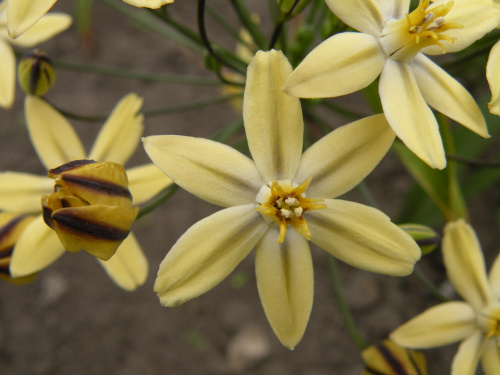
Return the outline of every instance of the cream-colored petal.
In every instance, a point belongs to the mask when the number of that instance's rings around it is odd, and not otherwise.
[[[451,375],[475,375],[478,362],[484,350],[484,346],[483,344],[485,339],[483,334],[480,330],[476,330],[461,343],[451,365]]]
[[[16,61],[15,56],[12,49],[5,41],[0,38],[0,107],[7,109],[11,108],[14,100],[15,87],[16,75]]]
[[[349,32],[345,32],[331,37],[320,44],[307,56],[288,78],[283,88],[288,94],[303,98],[320,98],[341,96],[357,91],[367,86],[375,80],[382,70],[386,58],[376,38],[368,34]]]
[[[148,155],[155,164],[176,183],[181,187],[204,200],[214,204],[227,207],[255,202],[256,195],[263,183],[255,165],[252,160],[227,145],[205,139],[183,136],[166,135],[164,136],[152,136],[143,138],[144,146]]]
[[[408,13],[411,0],[378,0],[379,5],[385,15],[387,19],[399,19],[403,17]]]
[[[421,159],[433,168],[443,169],[446,165],[444,150],[437,122],[432,112],[424,100],[410,66],[388,59],[382,72],[379,85],[379,92],[385,116],[398,137],[404,142],[407,147]]]
[[[494,299],[495,300],[500,301],[500,252],[499,254],[496,258],[490,270],[489,275],[489,283],[491,292]]]
[[[492,48],[490,52],[486,68],[486,75],[492,95],[491,101],[488,105],[490,112],[496,115],[500,116],[500,42],[497,42]]]
[[[32,26],[52,7],[56,0],[7,0],[7,25],[9,33],[12,38],[16,38]]]
[[[39,21],[28,30],[16,39],[10,41],[11,43],[24,48],[31,48],[38,44],[46,41],[50,39],[54,36],[69,28],[72,22],[72,17],[66,14],[60,13],[50,13],[41,18]]]
[[[145,255],[142,250],[133,233],[130,233],[117,250],[115,254],[107,261],[103,261],[98,259],[99,263],[104,269],[110,278],[121,288],[127,291],[133,291],[143,284],[146,280],[148,272],[148,263]]]
[[[133,205],[139,205],[149,200],[155,196],[161,191],[173,183],[173,181],[168,177],[154,164],[150,163],[150,164],[143,165],[133,168],[127,169],[127,173],[129,186],[128,186],[133,198]]]
[[[450,344],[462,340],[472,334],[476,329],[476,317],[474,309],[468,303],[456,301],[444,303],[431,308],[404,324],[391,333],[389,337],[399,345],[410,348],[430,348]]]
[[[138,113],[142,105],[143,99],[135,94],[131,93],[120,100],[116,105],[101,129],[87,158],[99,161],[112,161],[124,165],[136,150],[144,129],[143,120],[143,115]]]
[[[445,228],[442,244],[442,248],[443,258],[447,273],[449,279],[459,294],[468,302],[479,311],[493,300],[487,278],[484,260],[479,241],[474,231],[471,226],[461,219],[455,222],[448,223]]]
[[[45,224],[41,215],[30,223],[18,240],[15,246],[10,265],[10,272],[13,277],[20,277],[29,275],[38,272],[47,267],[63,255],[65,251],[55,232]]]
[[[260,298],[266,315],[275,333],[283,345],[292,350],[302,338],[308,322],[313,302],[314,286],[312,261],[308,241],[293,229],[288,230],[284,243],[280,244],[275,241],[279,235],[279,229],[275,226],[268,230],[256,247],[256,277]]]
[[[333,198],[341,195],[350,190],[365,178],[375,167],[385,155],[393,143],[395,135],[383,115],[379,114],[365,118],[344,126],[340,127],[318,141],[304,153],[296,176],[294,181],[300,182],[312,177],[312,181],[307,191],[307,196],[315,198]]]
[[[29,134],[33,145],[41,161],[47,169],[54,168],[72,160],[81,159],[85,159],[85,151],[81,142],[78,136],[73,128],[65,118],[50,105],[42,99],[28,95],[25,100],[25,113]]]
[[[483,115],[475,100],[471,95],[461,84],[428,58],[422,54],[418,54],[412,62],[411,67],[421,93],[428,105],[485,138],[490,137]]]
[[[259,51],[251,61],[248,67],[246,84],[243,103],[243,116],[246,134],[250,151],[253,159],[264,181],[269,182],[276,180],[290,180],[295,174],[302,154],[303,134],[303,121],[300,100],[284,93],[281,89],[283,84],[292,71],[292,67],[281,51],[272,50],[268,52]]]
[[[154,9],[156,9],[166,4],[170,4],[174,2],[174,0],[122,0],[126,3],[136,7],[144,7]]]
[[[7,171],[0,173],[0,210],[21,213],[37,213],[41,211],[41,199],[42,195],[50,194],[54,188],[54,181],[46,176],[41,176],[25,173]]]
[[[355,29],[375,36],[378,36],[385,25],[386,21],[385,15],[379,5],[377,0],[326,0],[326,3],[333,13],[345,23]]]
[[[250,204],[225,209],[210,216],[193,225],[174,245],[160,265],[154,288],[159,297],[162,304],[166,306],[177,306],[210,290],[228,276],[241,261],[246,257],[268,229],[268,224],[262,219],[261,214],[254,211],[255,205]]]
[[[388,216],[376,209],[358,203],[340,200],[325,199],[323,203],[326,204],[327,208],[306,212],[305,217],[312,235],[311,241],[330,253],[337,258],[355,267],[374,272],[397,276],[409,275],[413,270],[414,265],[421,255],[420,249],[412,238],[400,228],[391,222]]]
[[[488,340],[485,345],[485,349],[481,358],[481,363],[483,371],[486,375],[496,375],[500,374],[500,348],[497,344],[495,340]]]

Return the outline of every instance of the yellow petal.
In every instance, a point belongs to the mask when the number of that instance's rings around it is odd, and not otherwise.
[[[16,62],[14,54],[12,49],[5,41],[0,38],[0,54],[1,58],[0,63],[0,107],[8,109],[12,106],[14,99],[16,75]]]
[[[500,116],[500,42],[497,42],[491,49],[486,69],[486,74],[489,85],[492,95],[491,101],[488,105],[490,112],[496,115]]]
[[[87,158],[99,161],[112,161],[124,165],[135,151],[137,147],[144,128],[143,123],[143,115],[138,113],[142,105],[143,99],[139,97],[132,92],[119,101],[108,118],[106,122],[102,127]]]
[[[421,256],[420,249],[412,238],[400,228],[391,222],[389,218],[379,210],[353,202],[329,199],[325,199],[326,209],[307,212],[305,217],[312,235],[311,241],[330,253],[337,258],[355,267],[374,272],[397,276],[403,276],[412,273],[414,264]]]
[[[288,230],[284,243],[280,244],[275,241],[279,234],[279,229],[275,226],[268,230],[256,247],[256,275],[259,294],[266,315],[275,333],[283,345],[292,350],[302,338],[308,322],[313,302],[314,286],[312,261],[308,242],[298,233],[294,230]]]
[[[20,277],[29,275],[42,270],[51,264],[64,254],[64,249],[55,232],[47,226],[40,215],[26,228],[18,240],[14,249],[11,261],[10,269],[12,277]]]
[[[484,349],[483,343],[485,338],[483,334],[480,330],[476,330],[461,343],[452,363],[451,370],[451,375],[474,375],[476,372],[477,365]]]
[[[308,197],[334,198],[341,195],[350,190],[365,178],[375,167],[385,155],[393,143],[395,135],[383,115],[374,115],[341,127],[335,130],[315,143],[303,154],[295,180],[304,181],[311,177],[313,178],[307,192]]]
[[[448,277],[451,282],[459,294],[468,302],[477,309],[481,309],[493,301],[487,278],[484,260],[480,245],[476,235],[472,227],[463,220],[449,223],[445,227],[442,245],[443,258]]]
[[[380,78],[379,89],[380,97],[386,118],[396,134],[412,152],[433,168],[443,169],[446,165],[444,150],[437,122],[432,112],[425,102],[416,81],[414,74],[408,65],[388,59]]]
[[[254,211],[254,204],[226,208],[200,221],[191,227],[174,245],[160,265],[154,289],[164,306],[177,306],[210,290],[230,274],[233,270],[250,252],[266,231],[268,226],[262,218],[260,214]]]
[[[124,2],[136,7],[144,7],[154,9],[156,9],[166,4],[170,4],[174,2],[174,0],[123,0]]]
[[[386,21],[385,16],[376,0],[326,0],[326,3],[333,13],[345,23],[355,29],[375,36],[378,36],[384,26]],[[408,7],[404,10],[407,11]]]
[[[127,168],[128,186],[133,199],[133,204],[139,205],[147,201],[157,195],[161,191],[172,184],[174,182],[168,177],[154,164],[151,163],[128,169]]]
[[[341,96],[357,91],[367,86],[375,80],[382,70],[386,59],[377,39],[369,34],[346,32],[331,37],[320,44],[307,56],[288,78],[283,88],[288,94],[302,98],[320,98]]]
[[[46,102],[42,99],[28,95],[25,100],[25,113],[28,129],[32,143],[40,159],[46,168],[50,169],[61,165],[72,160],[85,158],[85,152],[80,140],[73,128],[62,115]]]
[[[269,182],[276,180],[291,180],[296,172],[302,152],[303,134],[303,121],[300,100],[284,93],[281,88],[286,79],[292,71],[292,67],[281,51],[272,50],[268,52],[259,51],[251,61],[247,71],[247,81],[245,89],[243,104],[243,116],[246,134],[250,151],[253,159],[264,181]]]
[[[488,340],[486,344],[484,352],[481,358],[481,363],[483,371],[486,375],[495,375],[500,374],[500,349],[495,340]]]
[[[392,18],[399,19],[406,16],[404,15],[409,12],[410,0],[378,0],[379,5],[388,20]]]
[[[50,13],[43,17],[32,27],[16,39],[9,41],[13,44],[25,48],[31,48],[38,44],[46,41],[50,39],[54,36],[69,28],[72,22],[71,16],[61,13]]]
[[[471,95],[461,84],[428,58],[421,54],[414,58],[411,68],[413,72],[419,88],[425,100],[431,107],[463,125],[474,132],[485,138],[490,138],[484,117],[475,100]]]
[[[15,38],[22,34],[34,24],[52,7],[56,0],[7,0],[7,25],[9,33],[12,38]]]
[[[401,326],[390,334],[390,339],[394,341],[398,344],[410,348],[430,348],[450,344],[461,340],[472,334],[476,329],[476,315],[472,306],[464,302],[447,302],[431,308]]]
[[[0,174],[0,210],[21,213],[39,213],[41,210],[40,200],[42,195],[48,194],[53,190],[54,184],[52,180],[44,176],[39,176],[26,173],[12,172],[4,172]]]
[[[227,145],[205,139],[191,137],[167,135],[169,136],[151,136],[143,139],[145,149],[148,155],[155,164],[176,183],[184,189],[208,202],[225,207],[243,204],[253,203],[259,190],[263,183],[259,174],[252,160]]]
[[[148,263],[143,251],[132,232],[128,236],[119,247],[113,257],[107,261],[102,261],[98,259],[99,263],[104,269],[108,275],[118,286],[127,291],[133,291],[143,284],[146,280],[148,272]]]
[[[498,254],[490,270],[489,275],[489,282],[490,288],[492,295],[495,300],[500,300],[500,253]]]

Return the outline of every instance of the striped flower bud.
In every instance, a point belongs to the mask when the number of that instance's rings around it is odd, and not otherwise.
[[[33,216],[13,214],[14,213],[6,213],[2,212],[0,215],[0,278],[15,284],[23,284],[33,280],[36,274],[18,278],[12,278],[10,275],[9,268],[13,250],[16,242],[21,234],[34,218]]]
[[[362,375],[427,375],[426,362],[425,357],[421,352],[413,350],[409,350],[400,346],[389,340],[385,340],[378,344],[373,345],[366,349],[361,354],[365,363],[365,369]]]
[[[43,53],[37,50],[31,50],[24,54],[18,66],[18,80],[21,87],[25,92],[25,93],[36,96],[43,96],[55,83],[56,79],[56,75],[50,59]]]
[[[429,254],[436,249],[441,240],[441,236],[435,231],[431,228],[423,225],[417,224],[402,224],[398,226],[409,234],[416,242],[420,248],[423,255]]]
[[[128,180],[125,170],[121,165],[111,162],[97,162],[89,160],[76,160],[49,171],[48,177],[55,179],[55,188],[52,194],[42,197],[43,216],[45,223],[55,230],[66,250],[73,252],[83,250],[100,259],[107,260],[114,254],[121,243],[129,234],[131,226],[139,211],[139,207],[132,207],[132,197],[128,189]]]

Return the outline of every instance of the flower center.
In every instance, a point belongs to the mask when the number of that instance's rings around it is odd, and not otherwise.
[[[477,321],[478,325],[484,333],[486,337],[493,337],[500,338],[500,304],[495,304],[487,307],[482,311],[478,315]]]
[[[295,230],[308,240],[312,237],[304,216],[307,211],[326,208],[326,204],[319,204],[316,202],[323,202],[323,199],[311,199],[305,198],[304,193],[309,185],[312,178],[310,178],[293,189],[290,183],[273,181],[270,187],[264,186],[266,196],[263,200],[257,198],[258,202],[266,200],[265,203],[261,203],[255,210],[269,217],[273,220],[278,222],[280,231],[277,241],[279,243],[283,243],[285,239],[288,224],[292,225]]]
[[[451,29],[464,28],[459,24],[446,22],[445,16],[449,13],[454,3],[450,1],[433,7],[429,6],[431,0],[419,0],[419,6],[404,18],[396,20],[390,20],[387,24],[383,31],[380,39],[382,47],[387,56],[395,60],[407,63],[411,61],[423,48],[434,45],[438,45],[445,54],[446,50],[441,41],[446,41],[453,44],[455,39],[445,34],[446,31]]]

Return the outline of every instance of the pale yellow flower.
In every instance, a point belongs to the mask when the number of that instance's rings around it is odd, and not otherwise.
[[[305,98],[335,97],[351,93],[366,87],[380,75],[379,92],[385,116],[398,137],[420,158],[432,167],[442,169],[447,165],[437,122],[429,106],[465,126],[483,137],[489,137],[485,121],[474,99],[463,86],[423,54],[439,54],[461,50],[493,29],[500,22],[500,10],[484,8],[492,0],[456,1],[441,0],[431,3],[427,0],[421,0],[417,9],[407,15],[410,0],[326,0],[328,7],[345,23],[362,32],[346,32],[335,35],[323,42],[308,55],[285,83],[285,91],[292,95]]]
[[[332,198],[340,196],[354,187],[378,164],[390,147],[395,137],[383,115],[372,116],[342,127],[330,133],[302,154],[303,140],[303,120],[299,99],[282,93],[281,86],[293,69],[280,51],[258,52],[249,65],[244,96],[243,115],[248,143],[253,160],[226,145],[205,139],[172,135],[145,137],[144,144],[146,151],[155,164],[184,189],[209,202],[226,208],[196,223],[178,240],[161,264],[155,286],[162,305],[176,306],[205,293],[227,277],[240,262],[256,247],[256,272],[258,291],[267,317],[279,340],[292,350],[303,336],[310,314],[313,298],[313,270],[309,245],[309,240],[350,265],[370,271],[393,275],[406,275],[412,272],[414,264],[420,257],[420,250],[411,237],[395,225],[380,211],[360,204]]]
[[[389,336],[392,340],[401,345],[409,348],[430,348],[450,344],[458,341],[462,341],[452,363],[451,375],[472,375],[476,373],[477,363],[481,360],[482,367],[486,375],[500,375],[500,255],[495,261],[487,278],[484,261],[479,242],[472,227],[462,220],[446,224],[442,247],[444,261],[448,278],[466,302],[457,301],[444,303],[429,309],[398,328]]]
[[[47,170],[77,159],[92,159],[98,161],[113,161],[124,166],[135,150],[143,131],[142,116],[139,112],[143,100],[134,94],[128,94],[117,104],[99,133],[89,154],[87,155],[79,138],[73,128],[63,116],[43,100],[32,96],[26,96],[25,112],[29,134],[36,151]],[[45,224],[41,214],[24,231],[17,241],[11,261],[10,270],[13,277],[20,277],[40,271],[52,263],[66,252],[55,232]],[[18,213],[41,213],[41,195],[50,194],[54,188],[54,182],[50,177],[17,172],[2,172],[0,176],[0,210]],[[130,233],[112,258],[105,262],[98,260],[113,281],[125,290],[133,290],[144,283],[149,265],[134,235]],[[171,183],[153,163],[127,169],[130,191],[136,205],[145,202]]]
[[[48,40],[65,30],[71,25],[72,19],[69,15],[60,13],[52,13],[42,17],[38,23],[28,32],[16,39],[10,38],[7,32],[7,24],[6,26],[7,17],[6,2],[0,3],[0,107],[9,108],[12,106],[14,99],[16,79],[16,61],[12,45],[24,48],[30,48]]]
[[[497,42],[492,48],[490,52],[487,64],[486,70],[486,74],[489,85],[492,95],[491,101],[488,105],[490,112],[496,115],[500,115],[500,42]],[[500,0],[490,0],[490,2],[485,5],[485,11],[497,11],[500,7]],[[495,26],[500,29],[500,22]]]

